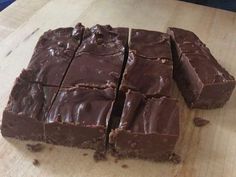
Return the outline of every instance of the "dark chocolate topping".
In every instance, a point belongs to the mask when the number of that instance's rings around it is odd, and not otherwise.
[[[130,50],[132,50],[135,54],[146,58],[153,59],[163,59],[161,58],[172,60],[171,51],[170,41],[170,37],[168,34],[154,31],[143,30],[137,29],[132,29],[131,34],[131,39]]]
[[[108,120],[110,116],[111,109],[115,98],[115,94],[114,89],[108,88],[103,90],[83,88],[74,87],[69,89],[61,89],[58,94],[49,113],[47,120],[48,123],[59,122],[63,122],[75,124],[86,127],[91,126],[106,126]]]

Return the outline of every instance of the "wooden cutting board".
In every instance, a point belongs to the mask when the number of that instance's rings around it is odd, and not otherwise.
[[[0,136],[0,177],[33,177],[38,176],[42,177],[61,176],[72,177],[70,176],[87,177],[95,176],[110,177],[126,176],[135,177],[229,177],[236,177],[236,92],[235,90],[229,102],[221,109],[209,110],[191,110],[187,108],[176,86],[172,93],[180,100],[179,103],[181,115],[181,136],[175,151],[182,156],[182,163],[175,165],[168,163],[155,163],[138,160],[122,160],[115,163],[113,158],[109,156],[108,161],[95,163],[92,157],[93,151],[58,146],[46,145],[44,151],[37,153],[31,153],[26,150],[25,144],[28,143],[10,139],[6,139]],[[110,24],[113,26],[126,26],[132,28],[139,28],[162,31],[165,32],[168,26],[180,27],[194,31],[208,46],[211,50],[213,54],[218,60],[232,75],[236,76],[236,13],[175,1],[165,0],[155,0],[146,1],[138,0],[120,1],[112,0],[108,1],[104,0],[52,0],[37,12],[25,23],[1,42],[0,47],[0,113],[1,115],[6,103],[15,79],[23,68],[27,66],[33,52],[34,47],[39,37],[44,31],[58,27],[65,26],[72,26],[81,21],[85,26],[91,26],[98,23],[103,24]],[[200,116],[206,118],[212,122],[205,127],[200,128],[194,127],[192,121],[194,116]],[[36,167],[32,164],[34,159],[38,159],[41,165]],[[128,165],[128,168],[121,168],[124,164]]]

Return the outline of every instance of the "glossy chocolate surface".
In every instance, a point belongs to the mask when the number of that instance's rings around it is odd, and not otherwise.
[[[51,123],[57,121],[77,124],[81,126],[106,126],[106,121],[109,117],[113,102],[115,98],[115,94],[114,89],[108,88],[103,90],[83,88],[74,87],[69,89],[61,89],[58,94],[49,113],[47,120],[47,123]]]
[[[89,148],[96,149],[97,145],[103,141],[103,146],[105,141],[105,131],[110,117],[111,111],[115,97],[115,93],[114,89],[108,88],[103,90],[93,89],[75,87],[68,89],[61,89],[58,94],[55,100],[47,118],[45,129],[46,141],[50,143],[71,146],[75,146],[85,148]]]
[[[115,54],[103,56],[87,53],[77,53],[73,61],[72,62],[63,82],[62,87],[69,87],[78,85],[81,86],[85,86],[98,88],[117,87],[121,73],[123,63],[124,59],[124,53],[119,52]]]
[[[186,30],[175,28],[170,28],[166,31],[171,35],[172,41],[172,45],[174,60],[174,77],[187,103],[190,107],[197,108],[213,108],[222,107],[226,103],[230,96],[235,86],[235,81],[234,77],[229,74],[216,60],[212,55],[210,51],[200,39],[192,32]]]
[[[164,97],[146,99],[141,93],[135,92],[129,90],[126,94],[126,98],[120,123],[117,129],[112,131],[110,135],[110,143],[113,144],[120,155],[127,156],[152,159],[153,160],[168,160],[167,155],[173,151],[179,135],[179,111],[176,100]]]
[[[34,82],[42,83],[43,85],[54,86],[59,86],[62,81],[64,75],[79,45],[81,40],[84,27],[80,23],[74,28],[70,27],[66,28],[59,28],[54,30],[50,30],[44,33],[40,38],[36,46],[32,57],[28,66],[26,70],[24,70],[21,77],[23,77],[29,81]]]
[[[43,123],[46,117],[52,102],[57,92],[58,88],[56,87],[50,87],[42,86],[41,84],[31,83],[20,78],[17,79],[10,95],[9,100],[7,106],[4,111],[3,117],[2,128],[2,132],[3,136],[9,136],[18,138],[22,139],[41,140],[43,139]]]
[[[161,60],[159,59],[167,59],[172,60],[171,51],[170,37],[168,34],[155,31],[151,31],[138,29],[132,29],[131,32],[130,51],[131,49],[135,54],[145,58]]]
[[[130,130],[131,132],[138,133],[150,134],[154,133],[174,135],[178,135],[179,130],[178,109],[176,100],[164,97],[156,98],[151,98],[146,100],[144,96],[138,92],[134,92],[129,90],[126,95],[126,98],[122,115],[120,123],[118,128],[124,130]]]
[[[113,28],[109,25],[103,25],[105,26],[99,25],[95,25],[94,27],[88,28],[85,29],[83,37],[83,40],[80,47],[79,46],[78,52],[87,52],[91,54],[102,55],[110,55],[115,54],[120,52],[124,52],[126,43],[127,43],[128,37],[128,28]]]
[[[131,89],[135,91],[139,91],[139,92],[144,94],[147,96],[170,96],[171,94],[172,78],[172,74],[173,68],[172,61],[164,59],[158,60],[148,60],[139,56],[135,55],[131,52],[129,52],[129,55],[124,73],[123,72],[123,77],[122,82],[120,88],[123,92],[125,92],[129,89]]]
[[[98,88],[117,87],[121,73],[123,65],[125,53],[125,48],[127,44],[128,38],[128,28],[113,28],[108,25],[103,26],[99,25],[95,25],[95,26],[91,28],[87,28],[84,33],[84,37],[81,45],[78,50],[74,59],[71,64],[63,82],[62,87],[69,87],[78,85]]]

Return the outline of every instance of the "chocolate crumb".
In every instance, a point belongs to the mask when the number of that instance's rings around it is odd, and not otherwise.
[[[33,161],[33,165],[35,166],[39,166],[40,164],[39,160],[35,159]]]
[[[120,167],[124,168],[128,168],[128,165],[124,164]]]
[[[106,154],[105,151],[95,151],[94,155],[93,156],[93,157],[96,162],[100,161],[104,161],[107,160]]]
[[[26,144],[27,149],[32,152],[41,152],[44,148],[44,146],[42,144],[38,143],[36,144]]]
[[[87,153],[83,153],[83,156],[87,156],[88,154]]]
[[[119,160],[117,157],[114,161],[116,163],[118,163],[118,159]]]
[[[49,147],[49,151],[52,151],[53,149],[53,147]]]
[[[110,145],[109,152],[111,155],[112,156],[116,158],[117,159],[121,159],[121,156],[112,145],[111,147]]]
[[[200,127],[207,125],[209,122],[210,124],[210,121],[200,117],[195,117],[193,120],[195,126]]]
[[[175,164],[179,164],[181,162],[181,158],[178,154],[174,153],[173,153],[169,156],[169,160]]]

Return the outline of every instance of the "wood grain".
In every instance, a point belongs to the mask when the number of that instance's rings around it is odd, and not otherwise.
[[[93,151],[47,145],[43,152],[39,153],[31,153],[26,150],[25,146],[26,142],[22,142],[10,139],[0,138],[0,176],[13,176],[11,177],[30,176],[71,176],[86,177],[97,176],[110,177],[127,176],[144,177],[148,176],[153,177],[236,177],[236,128],[236,93],[235,90],[230,100],[222,109],[208,110],[192,110],[188,109],[176,87],[174,87],[173,93],[179,100],[179,104],[181,112],[181,135],[176,150],[182,157],[182,163],[177,165],[166,163],[153,163],[145,161],[135,160],[123,160],[115,163],[113,158],[109,157],[109,161],[95,163],[92,158]],[[71,26],[80,21],[85,25],[90,26],[97,23],[104,24],[110,24],[113,26],[127,26],[131,28],[141,28],[153,30],[165,31],[168,26],[173,26],[185,28],[194,31],[208,46],[211,50],[213,54],[218,60],[232,75],[236,76],[236,63],[235,59],[236,53],[236,14],[231,12],[175,1],[167,0],[155,0],[146,1],[138,0],[120,1],[112,0],[108,1],[102,0],[52,0],[44,6],[14,32],[8,35],[0,44],[0,78],[1,82],[0,97],[0,112],[1,114],[7,102],[10,91],[15,79],[23,68],[27,66],[38,38],[45,30],[62,26]],[[194,116],[204,117],[210,120],[210,124],[203,128],[194,127],[192,120]],[[41,165],[36,168],[32,163],[34,159],[38,159]],[[128,168],[121,168],[124,164],[128,165]],[[89,156],[82,156],[86,152]]]
[[[11,33],[15,31],[18,27],[24,23],[26,23],[29,18],[38,10],[43,7],[46,3],[50,2],[50,0],[17,0],[0,13],[0,41],[5,38]]]

